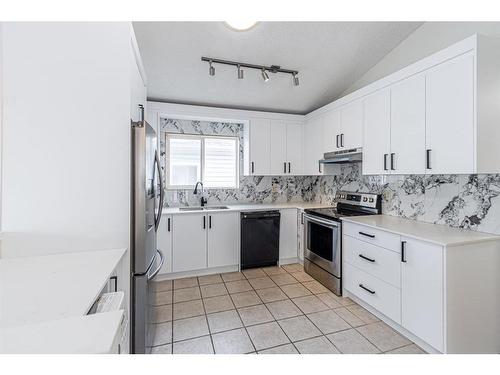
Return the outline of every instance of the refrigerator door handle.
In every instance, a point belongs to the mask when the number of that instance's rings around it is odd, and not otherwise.
[[[159,224],[160,224],[163,206],[164,200],[164,194],[163,177],[161,173],[160,161],[159,160],[158,152],[156,149],[155,154],[155,162],[158,173],[158,177],[160,182],[160,199],[158,213],[157,217],[155,219],[155,230],[158,231]]]
[[[152,274],[147,276],[148,281],[150,281],[158,274],[162,267],[164,263],[164,257],[162,253],[159,249],[157,249],[157,253],[160,257],[160,263],[157,268]]]

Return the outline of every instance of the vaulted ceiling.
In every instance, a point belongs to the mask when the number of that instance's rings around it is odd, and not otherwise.
[[[222,22],[135,22],[134,27],[148,79],[148,96],[149,100],[304,114],[335,100],[352,84],[418,27],[422,24],[415,22],[260,22],[248,31],[235,31]],[[242,80],[237,79],[236,67],[216,65],[216,76],[209,76],[207,63],[200,60],[202,56],[266,65],[275,65],[300,71],[300,86],[293,86],[291,76],[287,74],[270,74],[270,81],[264,82],[259,71],[246,69]]]

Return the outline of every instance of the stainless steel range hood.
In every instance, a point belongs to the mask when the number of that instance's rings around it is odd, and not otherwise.
[[[322,160],[319,160],[319,163],[324,164],[332,164],[353,163],[357,163],[362,161],[362,148],[353,148],[355,149],[350,149],[332,152],[324,153]]]

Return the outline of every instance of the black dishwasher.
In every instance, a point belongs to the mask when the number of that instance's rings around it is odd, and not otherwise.
[[[245,269],[259,267],[277,265],[279,256],[280,211],[259,211],[257,212],[245,212],[241,213],[241,269]]]

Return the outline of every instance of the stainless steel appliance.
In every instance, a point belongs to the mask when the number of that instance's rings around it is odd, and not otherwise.
[[[358,163],[362,161],[362,148],[352,148],[354,149],[349,149],[331,152],[324,153],[323,159],[319,160],[319,164],[337,164],[354,163]]]
[[[132,122],[132,188],[131,221],[131,306],[131,353],[149,353],[152,346],[153,332],[153,299],[152,281],[163,265],[164,259],[163,254],[156,248],[156,233],[160,222],[164,196],[163,183],[157,148],[156,132],[144,119],[143,115],[140,122]]]
[[[305,210],[304,221],[305,240],[304,259],[304,265],[305,271],[337,295],[341,295],[342,287],[342,227],[340,218],[344,216],[354,216],[376,214],[381,214],[381,196],[376,194],[339,191],[334,199],[337,203],[336,207]]]

